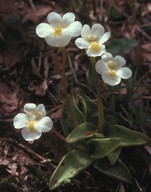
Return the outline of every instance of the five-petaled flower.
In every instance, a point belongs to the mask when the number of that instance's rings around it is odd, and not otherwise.
[[[104,43],[108,40],[110,36],[110,32],[106,32],[106,34],[104,28],[102,25],[98,24],[94,24],[90,30],[90,27],[88,25],[84,25],[81,30],[81,37],[76,39],[75,44],[76,44],[78,48],[82,49],[86,49],[86,52],[88,56],[93,57],[100,56],[104,53],[106,52]]]
[[[26,103],[24,107],[24,112],[26,113],[19,113],[14,117],[13,122],[15,128],[18,129],[22,129],[22,135],[25,140],[29,141],[33,141],[40,138],[42,134],[42,132],[47,132],[51,130],[53,125],[53,123],[50,117],[46,116],[46,112],[45,108],[43,104],[39,104],[37,107],[34,103]]]
[[[45,39],[48,45],[52,46],[53,47],[64,47],[69,44],[70,40],[74,37],[76,37],[80,35],[80,30],[81,32],[82,25],[79,21],[75,21],[75,17],[74,13],[69,12],[65,14],[61,17],[61,15],[55,12],[52,12],[48,14],[47,19],[49,24],[45,23],[43,23],[39,24],[36,28],[36,34],[40,37]]]
[[[120,83],[121,82],[121,78],[126,79],[127,79],[132,76],[132,71],[127,67],[123,67],[126,63],[125,59],[122,57],[118,55],[113,58],[112,54],[111,54],[107,52],[100,58],[103,60],[98,60],[95,66],[97,73],[101,74],[102,76],[102,80],[106,83],[112,86],[114,86]]]

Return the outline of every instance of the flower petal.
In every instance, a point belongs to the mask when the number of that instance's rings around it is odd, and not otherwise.
[[[83,39],[87,40],[88,34],[89,36],[91,32],[90,29],[89,25],[86,24],[82,27],[81,31],[81,35]]]
[[[103,44],[104,43],[110,38],[110,32],[106,32],[100,39],[99,43]]]
[[[27,129],[29,128],[23,128],[22,130],[22,134],[23,138],[27,141],[33,141],[40,138],[42,134],[42,132],[34,131],[35,132],[31,132]]]
[[[34,128],[39,131],[42,132],[47,132],[51,130],[53,125],[53,123],[50,117],[47,116],[43,118],[34,125]]]
[[[89,47],[89,43],[82,38],[77,38],[75,42],[76,46],[80,49],[85,49]]]
[[[72,38],[72,33],[69,29],[69,27],[65,28],[62,30],[62,32],[61,38],[63,38],[67,37],[68,39],[68,37]]]
[[[52,28],[49,24],[45,23],[43,23],[39,24],[36,28],[36,33],[39,37],[44,38],[50,35],[52,30]]]
[[[13,124],[16,129],[20,129],[27,126],[28,122],[27,115],[24,113],[19,113],[14,117],[13,122]]]
[[[101,37],[104,33],[104,31],[105,31],[103,26],[99,24],[95,23],[97,24],[95,24],[92,26],[91,33],[97,37],[97,39],[100,39]]]
[[[105,62],[109,62],[108,61],[113,59],[113,57],[111,53],[107,52],[106,53],[102,55],[101,59]]]
[[[123,66],[126,64],[126,60],[121,56],[117,55],[118,56],[115,56],[113,60],[114,60],[118,65]]]
[[[36,105],[33,103],[28,103],[24,105],[24,110],[26,113],[30,112],[28,113],[33,113],[36,109]]]
[[[124,67],[120,69],[115,73],[118,75],[118,76],[124,79],[127,79],[132,76],[132,72],[128,67]]]
[[[50,12],[52,13],[49,13],[47,17],[48,23],[55,27],[56,26],[58,26],[61,22],[61,15],[55,12]]]
[[[108,73],[109,69],[106,64],[105,64],[103,60],[98,60],[96,63],[95,68],[97,72],[97,73],[101,74],[105,74]]]
[[[71,39],[71,37],[69,36],[60,36],[62,37],[58,36],[56,37],[54,36],[49,36],[45,38],[46,41],[48,45],[52,46],[53,47],[64,47],[69,44],[69,43]]]
[[[46,116],[46,110],[44,105],[42,104],[40,104],[38,105],[36,110],[40,113],[42,117]]]
[[[122,79],[118,76],[116,76],[113,78],[108,75],[108,73],[102,75],[102,79],[103,81],[111,86],[115,86],[119,84],[121,80]]]
[[[75,14],[71,12],[67,12],[69,13],[64,14],[62,18],[62,24],[66,26],[67,26],[74,22],[75,20]]]
[[[68,25],[70,26],[66,28],[70,31],[70,35],[73,37],[75,37],[79,36],[81,31],[82,25],[79,21],[76,21],[74,22],[70,25]]]
[[[61,41],[61,38],[60,37],[48,36],[45,38],[47,44],[51,46],[52,47],[60,47],[61,43],[60,39]]]
[[[88,48],[87,52],[86,52],[89,57],[95,57],[100,56],[104,54],[106,52],[105,47],[103,44],[101,47],[100,45],[100,49],[96,52],[97,51],[93,51],[92,47],[90,45]]]

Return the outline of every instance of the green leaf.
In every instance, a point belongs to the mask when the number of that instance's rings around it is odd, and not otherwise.
[[[104,157],[113,151],[118,147],[119,147],[121,143],[121,139],[117,138],[112,138],[114,139],[108,138],[98,138],[94,139],[89,139],[91,140],[87,141],[87,145],[88,143],[91,150],[92,147],[93,152],[92,157],[96,159],[99,159]]]
[[[74,128],[85,121],[84,116],[77,105],[76,100],[74,96],[70,96],[68,101],[65,101],[62,112],[61,121],[62,126],[65,136],[69,135],[69,134],[73,129]]]
[[[87,168],[93,161],[93,159],[85,152],[83,151],[73,150],[69,152],[62,158],[62,159],[54,172],[50,180],[49,185],[50,190],[51,190],[59,186],[78,174],[83,170]]]
[[[112,53],[114,55],[118,54],[119,52],[123,52],[127,54],[128,53],[129,53],[131,49],[137,45],[137,41],[134,39],[127,38],[123,37],[125,38],[113,38],[115,39],[111,40],[110,45],[108,49],[108,51]]]
[[[94,124],[94,121],[96,126],[98,123],[98,108],[97,104],[92,101],[87,99],[86,101],[85,99],[86,105],[86,113],[87,111],[86,116],[87,114],[86,118],[88,122],[91,118],[91,122],[93,122]]]
[[[86,122],[81,124],[73,130],[68,136],[66,140],[69,143],[77,142],[78,141],[89,138],[90,137],[91,137],[96,134],[96,126],[93,124],[89,122]],[[102,135],[101,133],[102,137],[105,137]]]
[[[142,145],[147,143],[151,141],[151,139],[147,137],[147,136],[142,133],[128,129],[128,128],[118,125],[112,125],[114,126],[108,125],[110,126],[106,126],[104,130],[104,134],[106,137],[115,138],[120,138],[121,140],[121,145],[124,146],[131,146]]]
[[[91,122],[93,122],[94,124],[94,121],[96,126],[98,123],[98,107],[96,103],[90,98],[88,96],[82,95],[84,96],[79,95],[79,99],[81,103],[82,111],[84,115],[86,121],[90,121],[91,118]]]
[[[94,166],[97,170],[105,174],[106,175],[117,179],[128,183],[132,183],[132,177],[128,169],[122,161],[118,160],[114,166],[110,165],[110,163],[106,161],[95,163]]]
[[[118,159],[121,151],[121,147],[116,148],[115,150],[108,154],[108,158],[112,166],[113,165],[114,165]]]
[[[80,103],[81,103],[81,106],[82,110],[80,111],[82,111],[85,118],[86,118],[87,114],[87,108],[85,99],[80,95],[78,95]]]

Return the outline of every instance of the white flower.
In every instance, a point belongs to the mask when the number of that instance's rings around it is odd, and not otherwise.
[[[15,116],[13,120],[14,127],[17,129],[22,129],[22,134],[23,138],[27,141],[33,141],[40,138],[42,134],[42,132],[47,132],[51,130],[53,125],[53,123],[50,117],[46,116],[46,112],[45,108],[43,104],[39,104],[37,107],[34,103],[26,103],[24,107],[24,112],[26,113],[20,113]]]
[[[104,43],[108,40],[110,36],[110,32],[103,33],[105,32],[105,31],[103,26],[99,24],[94,24],[90,30],[90,27],[88,25],[84,25],[81,31],[81,37],[83,38],[77,38],[75,42],[78,48],[82,49],[86,49],[86,51],[87,55],[93,57],[100,56],[104,53],[106,52],[105,47],[103,44]]]
[[[80,35],[80,30],[81,32],[82,25],[79,21],[75,21],[75,17],[74,13],[69,12],[65,14],[61,17],[61,15],[55,12],[52,12],[48,14],[47,19],[49,24],[45,23],[43,23],[39,24],[36,28],[36,34],[40,37],[45,39],[48,45],[52,46],[53,47],[63,47],[67,45],[70,41],[72,37],[76,37]]]
[[[126,79],[127,79],[132,76],[132,72],[129,68],[125,67],[123,67],[126,63],[125,59],[122,57],[118,55],[113,58],[112,54],[111,54],[107,52],[102,56],[102,60],[98,60],[95,66],[97,73],[101,74],[102,76],[103,81],[108,84],[112,86],[114,86],[120,83],[121,82],[121,78]]]

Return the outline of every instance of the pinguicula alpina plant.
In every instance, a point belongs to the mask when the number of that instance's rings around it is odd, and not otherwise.
[[[61,124],[61,133],[64,134],[61,138],[70,146],[67,154],[65,154],[52,175],[49,184],[50,190],[54,189],[67,182],[90,165],[102,173],[125,182],[132,183],[132,177],[130,172],[126,166],[120,159],[121,148],[126,147],[147,144],[151,140],[145,134],[135,131],[122,125],[113,124],[106,116],[104,112],[103,102],[101,94],[104,88],[104,83],[110,86],[116,86],[120,83],[122,79],[126,80],[132,76],[132,72],[129,68],[125,66],[126,60],[122,57],[118,55],[114,56],[106,50],[104,43],[107,42],[110,37],[110,32],[105,33],[105,29],[101,24],[97,23],[90,28],[90,26],[86,24],[82,27],[82,25],[79,21],[75,21],[75,15],[70,12],[62,16],[54,11],[48,14],[47,20],[49,24],[45,23],[39,24],[36,29],[36,34],[40,37],[45,39],[49,46],[61,48],[63,55],[63,71],[62,75],[64,90],[63,94],[64,98],[62,113],[60,120]],[[95,98],[91,98],[87,95],[76,93],[68,93],[67,86],[67,77],[65,73],[65,66],[68,64],[66,47],[74,37],[80,36],[75,41],[76,46],[80,49],[85,49],[87,56],[90,57],[92,73],[91,74],[91,84],[95,86],[90,87]],[[22,129],[22,134],[25,140],[29,141],[33,141],[41,136],[42,132],[46,132],[51,130],[53,125],[51,118],[46,115],[45,107],[41,104],[37,106],[31,103],[29,103],[24,106],[24,113],[17,114],[14,119],[14,127],[17,129]],[[99,74],[100,74],[102,78],[101,80]]]

